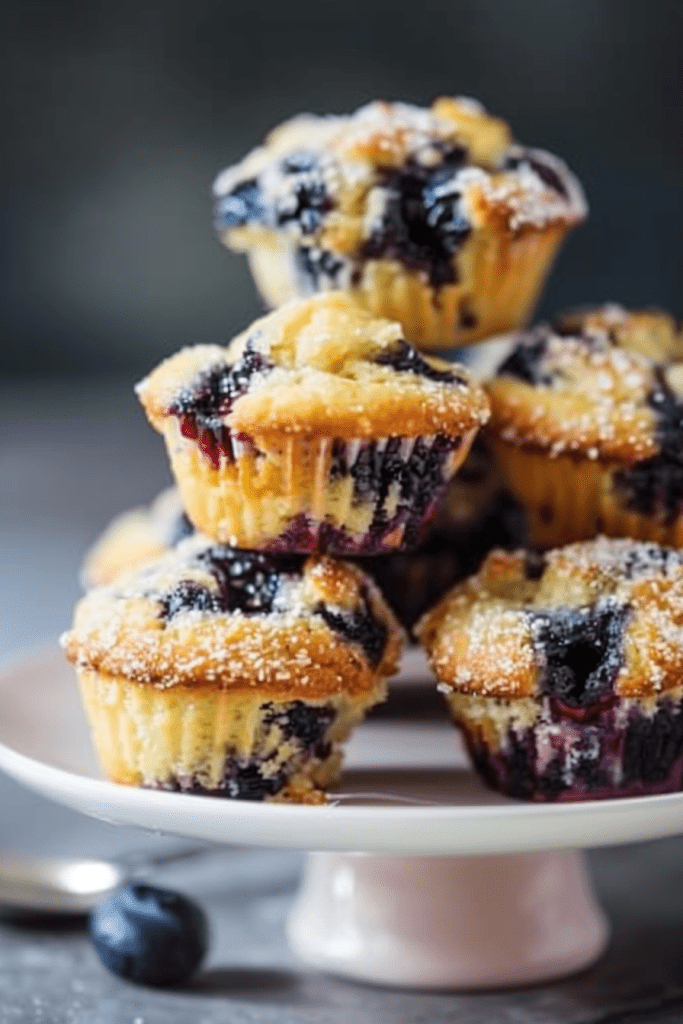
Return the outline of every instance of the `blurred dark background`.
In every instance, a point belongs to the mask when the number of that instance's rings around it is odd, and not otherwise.
[[[583,180],[592,208],[591,220],[570,239],[558,261],[542,303],[541,314],[572,303],[612,299],[628,304],[658,304],[683,315],[680,284],[683,264],[683,4],[678,0],[505,0],[423,0],[409,4],[400,0],[266,0],[254,5],[221,0],[149,3],[144,0],[6,0],[3,9],[1,69],[8,122],[4,137],[2,317],[5,328],[0,354],[0,370],[7,374],[108,371],[135,376],[184,343],[226,340],[261,311],[243,258],[223,251],[212,238],[209,190],[214,175],[257,143],[269,128],[297,111],[348,112],[373,98],[397,98],[425,104],[444,92],[473,95],[511,123],[518,139],[560,153]]]

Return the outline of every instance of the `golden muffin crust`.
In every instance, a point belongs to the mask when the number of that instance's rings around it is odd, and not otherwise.
[[[328,148],[348,160],[359,160],[381,167],[399,166],[416,153],[421,154],[424,163],[437,162],[442,144],[465,146],[472,155],[473,162],[491,168],[499,165],[503,154],[512,143],[509,126],[501,119],[489,115],[477,101],[463,97],[443,97],[436,100],[430,108],[420,108],[411,104],[380,101],[369,103],[351,115],[337,115],[318,116],[307,114],[295,116],[271,131],[262,146],[256,148],[238,165],[223,172],[216,182],[215,191],[224,191],[232,180],[257,175],[272,163],[273,157],[282,157],[301,150]]]
[[[628,310],[616,303],[607,303],[602,306],[577,308],[560,314],[553,320],[553,326],[562,335],[579,335],[585,331],[595,331],[606,332],[616,346],[637,352],[656,363],[677,362],[683,359],[683,328],[670,313],[658,309]]]
[[[447,690],[487,698],[518,699],[555,693],[562,698],[562,689],[587,680],[596,689],[594,695],[573,694],[578,703],[613,693],[623,698],[648,698],[683,689],[683,553],[652,544],[602,538],[539,554],[524,552],[491,552],[477,575],[455,588],[421,620],[415,630],[426,649],[436,675]]]
[[[514,143],[507,123],[487,113],[479,103],[467,98],[441,97],[426,109],[404,103],[373,102],[348,116],[297,116],[274,130],[242,162],[221,172],[213,185],[216,198],[238,196],[245,184],[257,180],[261,191],[259,213],[238,224],[230,215],[223,229],[216,218],[224,242],[239,251],[249,248],[252,237],[280,227],[314,237],[322,247],[344,255],[353,254],[371,233],[373,217],[383,202],[381,172],[411,164],[424,168],[457,165],[466,208],[476,227],[491,218],[510,233],[559,221],[575,223],[585,218],[586,205],[579,185],[560,160],[538,150],[526,150]],[[314,157],[319,200],[309,224],[297,221],[286,174],[311,172]],[[311,158],[301,169],[293,163],[302,153]],[[281,163],[290,157],[290,165],[282,174]]]
[[[636,462],[659,454],[661,442],[657,432],[662,415],[660,409],[683,396],[683,378],[681,365],[669,361],[683,353],[683,342],[672,317],[665,314],[646,312],[628,312],[614,305],[562,316],[554,328],[544,324],[519,336],[518,343],[486,386],[492,409],[490,433],[520,447],[544,450],[551,458],[566,454],[604,461]]]
[[[266,435],[270,432],[316,436],[364,438],[464,433],[487,421],[488,405],[482,390],[472,384],[465,368],[423,355],[403,340],[400,325],[368,314],[340,292],[293,302],[258,320],[226,348],[206,344],[183,350],[164,362],[137,386],[137,392],[152,424],[159,430],[166,416],[213,399],[210,416],[238,433]],[[206,387],[213,387],[218,393],[208,396]]]
[[[301,697],[314,700],[341,693],[359,695],[374,688],[378,679],[395,673],[403,644],[403,632],[372,582],[359,568],[326,558],[274,557],[222,547],[199,535],[182,542],[176,549],[142,569],[122,575],[114,584],[91,591],[76,606],[73,627],[61,640],[68,658],[78,668],[161,688],[176,686],[225,690],[255,690],[272,698]]]

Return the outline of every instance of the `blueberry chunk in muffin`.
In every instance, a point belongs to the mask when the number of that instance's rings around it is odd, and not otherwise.
[[[556,252],[567,232],[585,218],[587,210],[580,186],[563,162],[550,154],[514,143],[507,125],[470,98],[440,98],[427,109],[403,103],[374,102],[347,116],[298,116],[280,126],[238,164],[221,173],[214,184],[214,225],[220,241],[230,249],[246,253],[257,285],[268,304],[276,307],[297,296],[338,289],[375,314],[400,321],[409,340],[426,348],[465,344],[524,325]]]
[[[361,559],[359,563],[375,580],[388,603],[403,625],[410,631],[422,614],[453,586],[475,572],[492,548],[514,549],[526,544],[528,539],[524,510],[505,486],[498,467],[480,431],[467,458],[450,484],[443,501],[425,529],[418,547],[414,550]]]
[[[163,434],[186,511],[197,528],[219,541],[246,548],[288,552],[326,551],[336,554],[373,554],[414,546],[488,414],[486,399],[464,368],[423,356],[404,340],[400,325],[372,317],[340,292],[292,303],[258,321],[226,348],[197,345],[163,362],[137,389],[152,425]]]
[[[321,792],[337,778],[341,762],[341,745],[369,707],[384,699],[387,678],[396,671],[404,634],[373,583],[359,568],[323,557],[281,556],[232,549],[196,534],[156,561],[119,576],[112,585],[91,590],[77,606],[72,629],[62,637],[67,657],[75,665],[94,740],[104,770],[112,780],[127,784],[247,799],[319,800]]]
[[[603,538],[539,554],[492,552],[477,575],[452,590],[416,627],[447,700],[452,717],[464,734],[475,765],[491,786],[513,796],[533,800],[574,800],[671,792],[683,789],[683,553],[656,544]]]

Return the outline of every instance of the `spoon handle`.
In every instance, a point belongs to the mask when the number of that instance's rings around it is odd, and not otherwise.
[[[221,845],[199,844],[192,846],[185,846],[159,852],[145,851],[134,851],[117,858],[119,864],[131,873],[135,873],[156,867],[162,867],[210,855],[225,849]]]

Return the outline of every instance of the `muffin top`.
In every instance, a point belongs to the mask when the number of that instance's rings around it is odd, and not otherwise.
[[[683,334],[669,314],[651,311],[629,312],[614,304],[562,315],[553,326],[543,325],[517,336],[517,343],[486,385],[491,404],[491,432],[517,445],[546,450],[551,457],[564,453],[577,453],[592,459],[638,461],[659,455],[673,437],[679,449],[683,416],[683,365],[674,361],[683,357]]]
[[[427,109],[403,103],[373,102],[349,116],[299,116],[279,126],[240,163],[222,172],[214,183],[214,224],[223,243],[240,252],[274,231],[288,235],[299,250],[303,270],[333,278],[343,272],[343,264],[317,267],[316,254],[321,247],[332,264],[334,254],[360,262],[370,259],[398,259],[412,269],[425,272],[434,286],[456,281],[453,256],[473,229],[488,225],[498,231],[521,232],[559,222],[576,224],[586,216],[586,204],[579,184],[561,160],[549,154],[515,144],[506,123],[489,115],[477,101],[464,98],[439,98]]]
[[[194,532],[194,528],[184,511],[178,488],[172,487],[163,491],[149,506],[132,509],[115,517],[86,554],[81,572],[82,585],[88,589],[106,584],[114,580],[122,571],[159,556]]]
[[[370,690],[379,677],[394,674],[402,648],[404,634],[372,582],[357,567],[322,557],[273,556],[224,547],[196,534],[156,561],[120,576],[115,583],[91,591],[76,606],[73,628],[61,638],[68,659],[79,667],[157,687],[200,686],[239,690],[255,687],[271,697],[317,699],[344,692],[354,694]]]
[[[655,544],[602,538],[540,554],[528,552],[491,552],[477,575],[457,586],[420,621],[416,630],[439,680],[450,689],[479,696],[509,699],[550,695],[571,709],[585,709],[615,697],[654,697],[683,687],[683,552],[667,549]]]
[[[488,417],[488,404],[482,390],[472,384],[465,368],[423,355],[403,339],[400,325],[365,312],[342,293],[329,293],[290,303],[258,320],[227,347],[203,345],[185,349],[161,364],[136,389],[152,424],[158,428],[165,417],[191,415],[210,426],[226,425],[231,431],[263,436],[270,432],[357,438],[446,434],[457,435],[480,426]]]

